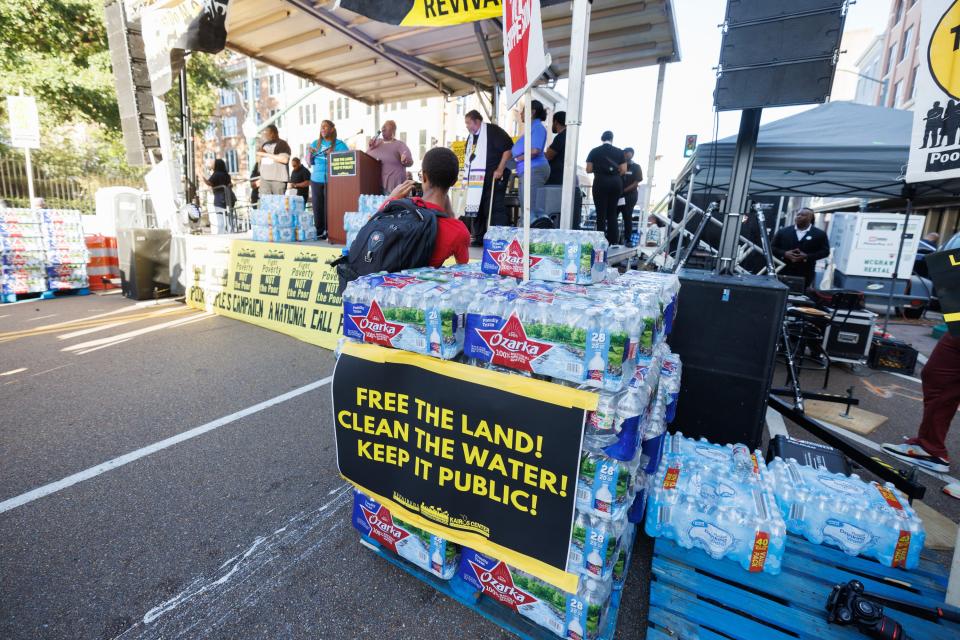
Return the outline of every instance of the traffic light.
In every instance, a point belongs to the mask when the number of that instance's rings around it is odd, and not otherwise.
[[[683,157],[687,158],[691,157],[694,153],[697,145],[697,135],[687,135],[685,139],[684,152]]]

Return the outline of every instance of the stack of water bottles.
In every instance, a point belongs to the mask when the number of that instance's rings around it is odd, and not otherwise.
[[[258,208],[251,212],[251,225],[252,239],[256,241],[276,242],[314,241],[318,238],[313,216],[305,212],[304,198],[294,195],[270,195],[261,195]]]
[[[530,259],[529,278],[536,280],[576,284],[595,284],[602,281],[606,270],[606,253],[609,245],[603,233],[598,232],[552,229],[530,229]],[[523,277],[524,254],[522,246],[523,230],[519,228],[495,226],[490,228],[484,236],[483,247],[482,268],[485,273],[514,277]]]
[[[785,517],[787,530],[803,536],[813,543],[835,546],[851,556],[859,555],[872,558],[887,566],[915,569],[924,545],[925,533],[923,523],[903,494],[890,483],[865,482],[855,474],[848,476],[800,464],[794,459],[783,460],[777,457],[768,465],[776,500]]]
[[[459,562],[461,549],[458,545],[427,532],[392,515],[388,509],[359,491],[354,490],[354,498],[352,519],[355,527],[364,538],[377,543],[422,569],[442,579],[448,580],[454,576]]]
[[[344,229],[346,233],[346,245],[349,249],[357,235],[360,230],[372,217],[380,208],[386,200],[387,196],[371,194],[360,194],[358,201],[358,210],[354,212],[346,212],[344,215]]]
[[[46,259],[46,272],[49,290],[83,289],[89,285],[87,272],[88,252],[85,242],[81,214],[78,210],[65,210],[43,209],[40,213],[44,240]]]
[[[730,558],[750,572],[763,571],[774,575],[779,573],[786,539],[786,526],[773,495],[770,473],[758,451],[752,452],[744,445],[714,445],[704,439],[692,440],[677,434],[665,436],[665,448],[657,471],[648,484],[649,499],[645,528],[648,536],[672,539],[683,548],[700,548],[715,559]]]
[[[19,294],[43,292],[47,290],[45,243],[39,210],[2,208],[0,212],[0,295],[14,299]]]

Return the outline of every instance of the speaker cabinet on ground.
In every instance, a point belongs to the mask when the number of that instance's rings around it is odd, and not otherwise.
[[[171,234],[170,230],[154,229],[118,229],[118,256],[120,265],[122,294],[134,300],[152,299],[155,295],[163,298],[170,294],[170,254]]]
[[[677,413],[672,429],[694,438],[704,437],[715,443],[744,443],[754,449],[761,444],[767,396],[770,390],[788,288],[778,281],[760,276],[720,276],[706,271],[684,270],[680,273],[681,287],[676,318],[669,341],[672,350],[681,356],[683,367]]]

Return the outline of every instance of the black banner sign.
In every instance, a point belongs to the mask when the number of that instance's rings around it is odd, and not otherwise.
[[[371,495],[387,500],[390,510],[401,508],[400,518],[411,518],[435,534],[492,555],[559,586],[575,584],[576,578],[564,573],[570,541],[585,408],[595,407],[596,394],[375,346],[347,344],[336,366],[332,388],[338,464],[341,475]]]

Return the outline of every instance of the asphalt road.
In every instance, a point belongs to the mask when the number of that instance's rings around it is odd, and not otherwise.
[[[186,309],[181,304],[137,305],[116,295],[97,295],[0,306],[0,605],[0,638],[124,638],[374,638],[415,640],[447,637],[490,639],[510,637],[483,618],[382,561],[361,545],[349,521],[350,493],[336,472],[328,378],[334,365],[332,353],[255,326]],[[650,543],[639,541],[621,613],[618,638],[643,638]],[[214,428],[166,447],[164,440],[218,420]],[[28,492],[96,468],[53,492],[39,497]],[[248,409],[283,394],[289,397],[251,413]],[[136,451],[128,464],[101,466]]]

